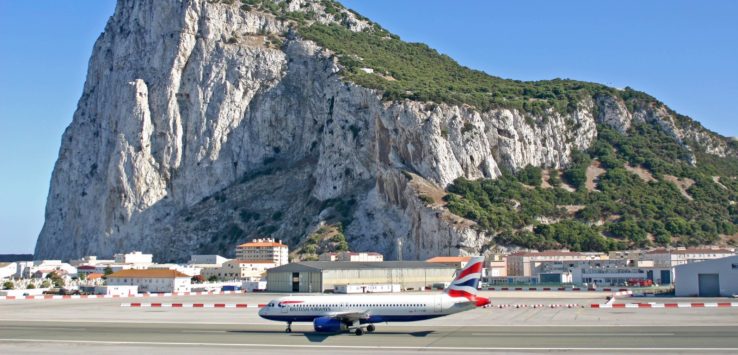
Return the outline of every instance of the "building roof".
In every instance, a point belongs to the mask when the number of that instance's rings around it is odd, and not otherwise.
[[[232,260],[225,262],[228,263],[235,263],[233,262],[240,264],[276,264],[276,262],[271,260]]]
[[[91,273],[85,278],[88,280],[93,280],[98,279],[103,277],[105,275],[98,273]]]
[[[95,270],[96,268],[96,266],[88,265],[84,265],[76,267],[78,268],[76,269],[80,270]]]
[[[380,269],[456,269],[447,265],[436,263],[431,263],[424,261],[393,261],[371,262],[328,261],[306,261],[287,264],[274,268],[268,269],[267,272],[288,272],[311,271],[338,270]]]
[[[175,270],[161,269],[146,269],[142,270],[132,269],[127,269],[116,272],[108,276],[108,278],[170,278],[185,277],[189,278],[190,276],[187,275]]]
[[[678,249],[666,249],[663,248],[659,249],[655,249],[647,252],[647,254],[735,254],[733,251],[726,249],[696,248]]]
[[[277,242],[249,242],[247,243],[241,244],[236,248],[257,247],[287,247],[287,245]]]
[[[550,251],[536,252],[524,251],[520,252],[516,252],[509,255],[510,256],[584,256],[584,254],[577,252],[566,251],[562,251],[548,250]]]
[[[722,258],[712,259],[703,260],[695,262],[691,262],[684,264],[675,266],[677,278],[685,278],[686,272],[688,270],[696,269],[699,270],[714,270],[715,273],[719,272],[714,267],[723,263],[738,263],[738,255],[736,256],[730,256]],[[690,277],[697,277],[695,274]]]
[[[473,257],[469,256],[438,256],[427,260],[425,261],[432,263],[447,263],[468,262]]]

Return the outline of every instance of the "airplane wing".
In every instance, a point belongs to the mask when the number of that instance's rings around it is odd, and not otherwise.
[[[367,311],[359,312],[333,312],[328,314],[327,316],[333,318],[340,319],[341,321],[353,323],[355,321],[364,319],[368,319],[370,316]]]

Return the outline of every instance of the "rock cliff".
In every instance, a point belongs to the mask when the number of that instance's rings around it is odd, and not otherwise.
[[[286,241],[293,247],[324,223],[342,223],[352,250],[376,250],[393,259],[397,239],[402,239],[405,259],[484,252],[492,240],[469,221],[446,212],[441,201],[430,202],[420,198],[424,189],[439,191],[457,178],[496,178],[503,169],[517,170],[528,165],[559,168],[568,164],[572,150],[587,149],[597,137],[597,124],[605,124],[625,133],[633,120],[658,122],[680,140],[701,142],[714,154],[724,154],[729,148],[723,139],[700,128],[681,128],[666,107],[627,107],[620,98],[604,95],[583,99],[567,114],[550,110],[541,116],[511,108],[479,110],[471,106],[403,100],[385,101],[379,91],[362,87],[341,78],[342,67],[334,53],[300,37],[288,19],[238,3],[195,0],[121,0],[94,47],[83,92],[72,122],[63,135],[58,161],[54,167],[44,226],[35,249],[37,258],[70,258],[85,255],[105,256],[134,249],[154,253],[158,260],[183,260],[193,253],[231,254],[235,244],[266,234]],[[339,7],[340,16],[327,16],[324,1],[294,1],[274,3],[294,12],[312,12],[321,23],[337,22],[356,32],[370,29],[368,20]]]

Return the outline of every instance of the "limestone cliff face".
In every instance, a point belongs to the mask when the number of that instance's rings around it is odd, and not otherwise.
[[[480,113],[472,108],[411,101],[382,102],[380,93],[341,80],[341,68],[332,53],[292,33],[287,22],[261,12],[244,10],[235,5],[198,0],[121,0],[94,48],[86,83],[72,122],[64,134],[49,193],[45,223],[36,247],[37,258],[70,258],[88,254],[103,256],[135,249],[154,253],[159,260],[183,260],[193,253],[230,253],[234,245],[255,236],[272,235],[294,245],[325,221],[342,221],[352,249],[381,251],[391,259],[395,254],[395,240],[402,239],[405,259],[483,252],[491,241],[469,221],[449,214],[440,203],[425,203],[419,197],[421,187],[440,190],[457,178],[496,178],[501,168],[518,169],[528,165],[559,167],[567,165],[572,149],[586,149],[597,137],[597,121],[625,131],[632,120],[657,120],[673,127],[676,138],[709,139],[674,127],[668,112],[649,107],[632,113],[614,97],[602,97],[582,101],[572,114],[549,112],[543,118],[504,108]],[[290,1],[290,9],[317,12],[319,21],[328,21],[319,2]],[[347,11],[343,23],[358,32],[369,24]],[[726,149],[716,141],[714,151]]]

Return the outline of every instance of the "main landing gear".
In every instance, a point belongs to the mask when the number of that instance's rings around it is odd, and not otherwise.
[[[376,327],[372,324],[370,324],[365,327],[366,329],[365,331],[364,328],[360,327],[358,327],[354,330],[354,334],[358,336],[360,336],[364,334],[366,332],[370,333],[375,331]]]
[[[285,331],[286,333],[290,333],[292,332],[291,327],[291,322],[287,322],[287,327]]]

